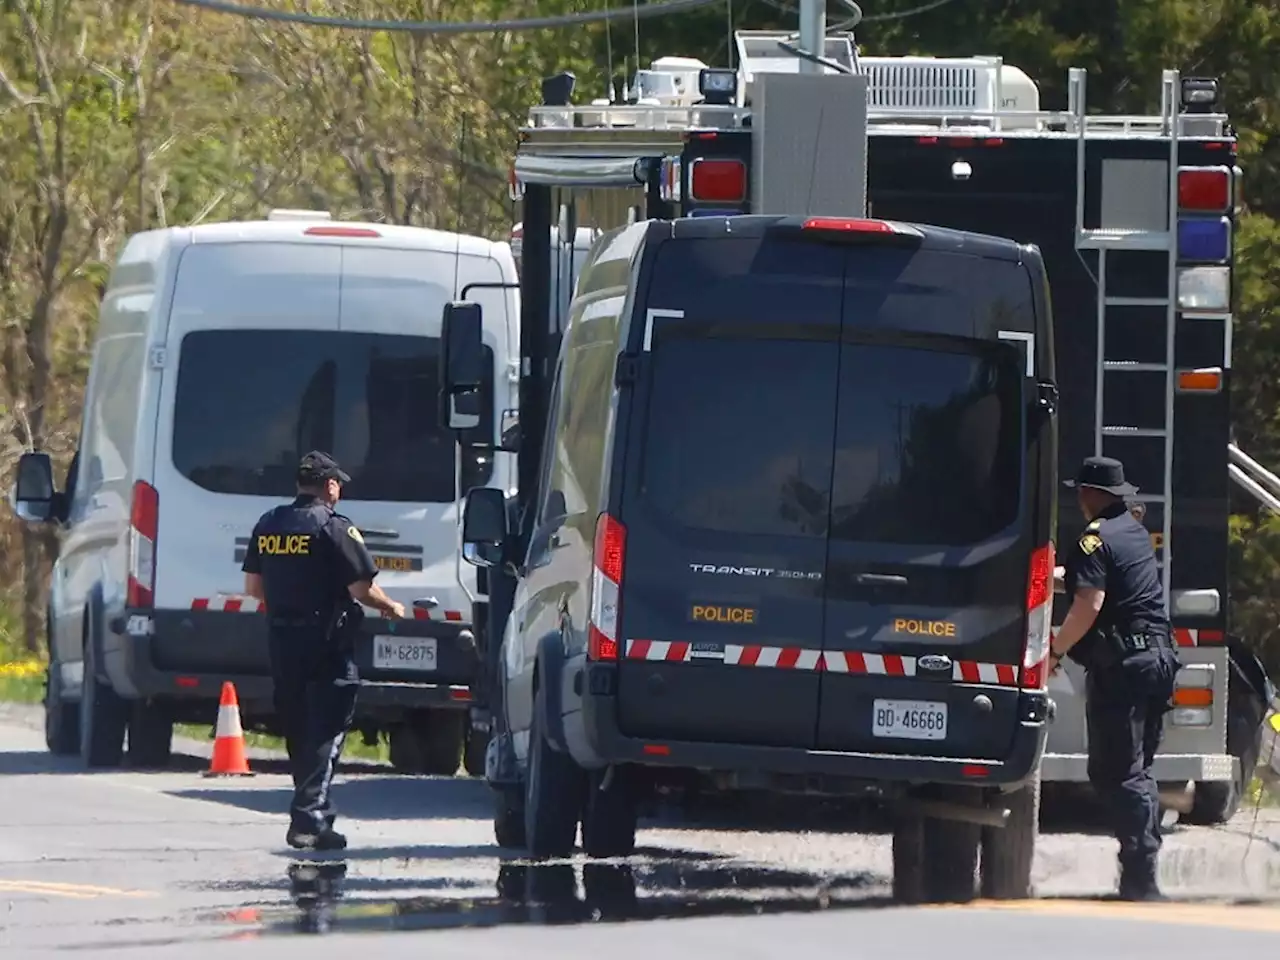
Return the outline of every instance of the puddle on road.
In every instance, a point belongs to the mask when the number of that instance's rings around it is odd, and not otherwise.
[[[886,906],[891,904],[885,881],[863,873],[833,876],[749,865],[700,855],[630,862],[547,863],[507,862],[500,864],[495,882],[477,882],[470,893],[456,881],[447,884],[450,892],[393,898],[366,895],[348,889],[348,863],[341,860],[298,860],[289,864],[286,878],[292,906],[260,903],[201,917],[202,921],[247,928],[240,935],[446,929],[521,924],[555,925],[814,911],[836,908]]]

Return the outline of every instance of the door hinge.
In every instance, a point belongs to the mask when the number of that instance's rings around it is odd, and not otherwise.
[[[165,366],[167,358],[167,350],[166,346],[162,344],[150,346],[148,353],[148,362],[151,369],[158,370],[162,370]]]
[[[618,357],[615,370],[615,386],[632,385],[638,378],[641,370],[642,358],[631,355],[623,354]]]

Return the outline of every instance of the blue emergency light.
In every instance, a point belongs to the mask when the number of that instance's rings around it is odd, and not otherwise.
[[[1231,224],[1227,217],[1209,218],[1179,219],[1178,223],[1177,238],[1178,259],[1183,262],[1205,263],[1210,262],[1226,262],[1230,257]]]

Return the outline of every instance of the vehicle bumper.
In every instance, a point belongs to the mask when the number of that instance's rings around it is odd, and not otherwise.
[[[116,689],[135,698],[163,698],[218,701],[224,681],[234,683],[241,708],[247,713],[270,713],[273,707],[266,619],[259,614],[216,611],[160,611],[129,611],[109,621],[114,643],[108,643],[107,671]],[[358,709],[361,715],[426,707],[467,709],[474,705],[470,686],[478,674],[479,660],[469,636],[470,625],[456,622],[410,621],[395,624],[395,634],[406,637],[434,637],[439,641],[440,669],[431,675],[372,668],[372,637],[388,628],[382,621],[367,619],[356,642],[356,661],[361,680]]]
[[[1013,786],[1022,783],[1034,772],[1043,754],[1048,723],[1048,700],[1045,694],[1022,694],[1021,719],[1008,757],[1002,761],[842,752],[765,746],[641,739],[625,736],[617,725],[616,697],[590,693],[583,697],[583,722],[588,756],[574,757],[586,767],[625,763],[732,774],[744,786],[751,785],[753,778],[831,778],[850,781],[911,784],[942,783],[974,785]],[[605,685],[603,672],[593,685]]]
[[[1157,782],[1214,781],[1227,781],[1234,778],[1236,759],[1230,755],[1224,754],[1213,755],[1181,754],[1157,755],[1152,765],[1151,775]],[[1074,754],[1050,753],[1043,756],[1041,780],[1048,782],[1088,782],[1087,754]]]

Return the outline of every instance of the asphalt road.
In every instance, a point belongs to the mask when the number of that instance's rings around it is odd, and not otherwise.
[[[756,958],[849,956],[920,957],[945,948],[949,957],[1077,958],[1086,955],[1137,957],[1270,946],[1280,928],[1280,823],[1274,811],[1248,812],[1223,829],[1178,829],[1167,840],[1162,879],[1179,903],[1131,906],[1095,898],[1114,886],[1113,841],[1091,832],[1076,808],[1047,816],[1036,871],[1042,899],[1016,904],[901,909],[888,901],[889,840],[852,815],[804,805],[783,812],[667,818],[643,830],[640,853],[628,864],[525,865],[504,856],[492,843],[487,790],[478,781],[398,777],[379,767],[347,767],[336,792],[352,847],[343,861],[320,856],[300,861],[283,843],[286,780],[277,762],[258,758],[253,779],[204,779],[206,745],[187,742],[172,772],[79,773],[76,763],[47,756],[32,710],[0,710],[0,955],[6,959],[54,951],[120,957],[345,957],[359,950],[390,958],[607,956],[613,960],[667,956]]]

